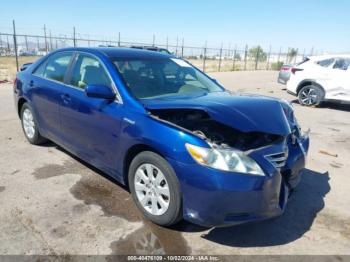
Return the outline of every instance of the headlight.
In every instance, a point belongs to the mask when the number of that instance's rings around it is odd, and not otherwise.
[[[185,144],[187,150],[194,160],[200,164],[221,170],[243,173],[246,173],[254,175],[264,176],[264,172],[256,162],[251,158],[242,152],[237,150],[227,149],[206,148],[193,145],[189,144]]]

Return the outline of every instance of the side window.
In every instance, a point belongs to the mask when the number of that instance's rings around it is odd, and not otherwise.
[[[107,73],[104,68],[99,61],[95,58],[88,55],[79,54],[75,64],[70,82],[71,85],[84,89],[88,85],[102,85],[112,87],[111,81]]]
[[[334,63],[335,59],[333,58],[329,59],[322,60],[317,62],[317,64],[323,67],[328,67],[332,64]]]
[[[348,70],[350,62],[350,59],[344,59],[340,58],[339,60],[338,58],[333,67],[333,69]]]
[[[35,75],[42,77],[44,76],[45,68],[46,68],[47,60],[46,60],[40,64],[39,67],[37,67],[33,73]]]

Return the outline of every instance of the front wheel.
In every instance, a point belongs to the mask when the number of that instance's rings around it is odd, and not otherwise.
[[[298,99],[300,104],[306,106],[318,106],[322,103],[324,96],[324,91],[320,87],[312,85],[309,85],[302,87],[298,94]]]
[[[154,152],[144,151],[137,155],[131,162],[128,175],[130,190],[134,200],[138,208],[146,218],[159,225],[168,226],[175,224],[182,218],[181,196],[179,183],[174,171],[168,162],[162,157]]]

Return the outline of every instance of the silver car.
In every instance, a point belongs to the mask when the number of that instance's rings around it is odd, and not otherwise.
[[[293,65],[291,64],[285,64],[281,67],[278,77],[278,83],[284,84],[288,84],[287,83],[290,78],[291,70],[293,67]]]

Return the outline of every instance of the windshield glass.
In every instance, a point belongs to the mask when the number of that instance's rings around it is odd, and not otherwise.
[[[137,99],[157,98],[161,97],[189,95],[197,96],[200,94],[204,94],[214,92],[221,92],[225,90],[204,74],[183,60],[175,58],[124,58],[112,58],[112,60],[130,91]]]

